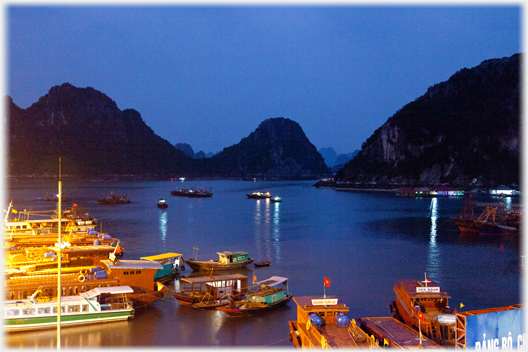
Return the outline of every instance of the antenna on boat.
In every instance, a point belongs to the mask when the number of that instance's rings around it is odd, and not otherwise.
[[[199,249],[198,246],[194,246],[196,247],[193,247],[193,256],[195,256],[194,260],[197,260],[197,254]]]
[[[58,279],[57,281],[58,283],[57,292],[58,290],[57,301],[57,349],[60,350],[61,346],[60,337],[61,319],[61,262],[62,258],[61,251],[62,242],[61,235],[61,226],[62,228],[61,219],[61,206],[62,194],[61,187],[62,189],[61,178],[61,159],[59,156],[59,170],[58,193]]]
[[[431,281],[427,279],[426,273],[424,273],[425,275],[425,280],[420,282],[426,283],[425,284],[425,287],[427,287],[427,283],[430,283]]]

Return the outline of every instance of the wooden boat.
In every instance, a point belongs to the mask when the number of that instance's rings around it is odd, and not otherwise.
[[[270,199],[270,202],[275,203],[281,202],[282,201],[281,197],[274,197]]]
[[[192,198],[205,198],[212,197],[213,193],[209,190],[198,188],[196,189],[192,187],[188,189],[183,188],[178,190],[175,190],[171,191],[171,195]]]
[[[367,317],[358,319],[361,329],[376,339],[381,346],[386,347],[400,349],[441,349],[443,347],[424,336],[420,336],[419,332],[413,329],[392,317]]]
[[[112,193],[104,198],[101,198],[97,199],[98,204],[107,205],[128,204],[132,203],[131,202],[130,198],[125,195],[115,195],[113,191]]]
[[[247,316],[282,307],[292,299],[292,295],[288,293],[287,278],[276,276],[274,276],[266,280],[255,282],[256,285],[260,285],[259,289],[247,293],[247,297],[242,300],[229,299],[229,307],[221,307],[215,308],[230,316]],[[281,287],[277,287],[275,286],[281,285]]]
[[[264,192],[254,192],[250,194],[246,194],[246,196],[250,199],[265,199],[270,198],[272,197],[270,193],[268,192],[262,193]]]
[[[234,252],[224,251],[226,252],[216,252],[219,256],[219,260],[199,261],[191,258],[189,259],[184,259],[184,260],[192,270],[200,271],[221,270],[225,270],[236,269],[245,267],[253,262],[255,258],[248,258],[248,253],[240,251]]]
[[[254,266],[257,267],[268,266],[270,265],[270,261],[264,261],[260,262],[254,263]]]
[[[168,204],[167,204],[165,199],[164,198],[160,198],[157,204],[157,207],[161,209],[165,209],[168,208]]]
[[[429,338],[440,345],[449,344],[454,344],[455,332],[455,319],[456,309],[452,310],[449,306],[448,301],[450,297],[447,293],[442,291],[439,285],[425,277],[425,281],[401,281],[394,284],[394,291],[397,299],[391,303],[390,307],[394,318],[401,321],[417,331],[421,329],[422,333]],[[419,322],[419,314],[417,306],[423,315],[423,321]]]
[[[130,286],[134,291],[128,295],[136,308],[145,306],[165,296],[169,289],[163,283],[154,281],[154,277],[157,271],[164,267],[156,261],[136,260],[119,260],[113,257],[113,259],[100,260],[100,266],[78,266],[61,268],[61,296],[70,296],[85,292],[97,287]],[[57,297],[57,284],[58,280],[57,267],[34,270],[22,270],[18,273],[12,273],[4,279],[4,294],[8,300],[26,299],[30,293],[34,292],[41,287],[42,291],[41,296],[52,297]],[[80,250],[81,246],[70,249]]]
[[[142,260],[153,261],[160,263],[163,267],[163,268],[157,271],[154,276],[154,280],[165,283],[169,281],[181,273],[185,268],[183,259],[182,254],[174,253],[171,252],[153,256],[143,257],[139,258]]]
[[[350,308],[335,296],[304,296],[292,298],[297,305],[297,321],[289,321],[289,338],[293,343],[294,347],[301,348],[363,348],[370,349],[379,347],[373,338],[372,340],[356,323],[354,319],[350,320],[346,315]]]
[[[61,327],[110,322],[125,320],[134,316],[134,309],[125,295],[133,290],[127,286],[117,286],[115,287],[100,287],[72,296],[62,297],[60,306],[61,312],[60,317]],[[9,332],[22,331],[32,331],[40,329],[57,328],[57,320],[58,302],[47,297],[41,298],[32,297],[28,299],[5,301],[3,305],[3,312],[4,330]]]
[[[229,275],[203,277],[197,277],[181,278],[180,281],[181,292],[171,292],[175,299],[182,305],[198,309],[213,309],[217,307],[224,306],[229,303],[229,297],[233,297],[233,299],[242,299],[248,290],[247,277],[240,274],[231,274]]]

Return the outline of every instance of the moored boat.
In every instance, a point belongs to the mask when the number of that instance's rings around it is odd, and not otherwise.
[[[248,289],[247,277],[240,274],[230,274],[228,275],[181,278],[180,281],[181,292],[171,292],[174,298],[182,305],[198,309],[213,309],[217,307],[224,306],[229,303],[229,296],[236,300],[244,297]]]
[[[426,277],[424,281],[401,281],[394,284],[394,291],[397,299],[391,303],[390,307],[394,318],[401,321],[417,331],[420,330],[426,336],[435,342],[441,345],[454,344],[455,340],[455,317],[456,309],[452,310],[449,306],[448,300],[450,297],[446,292],[442,291],[439,285]]]
[[[111,192],[111,194],[106,196],[105,198],[101,198],[97,199],[98,204],[105,205],[130,204],[131,202],[130,198],[125,195],[117,195],[113,193],[115,192]]]
[[[165,209],[168,208],[168,204],[167,204],[165,199],[164,198],[160,198],[157,204],[157,207],[161,209]]]
[[[255,267],[270,266],[271,261],[260,261],[262,262],[258,262],[254,263],[254,265]]]
[[[277,197],[270,198],[270,202],[275,203],[281,202],[282,201],[281,197],[275,196]]]
[[[171,252],[152,256],[145,257],[141,257],[140,260],[154,261],[159,263],[164,267],[157,271],[154,276],[154,280],[161,282],[166,282],[180,274],[185,268],[183,259],[182,254],[174,253]]]
[[[115,287],[98,287],[74,296],[61,297],[60,307],[61,311],[60,316],[61,327],[118,321],[125,320],[134,316],[134,309],[125,294],[133,292],[129,286],[117,286]],[[35,295],[27,299],[4,301],[3,309],[4,330],[9,332],[22,331],[32,331],[40,329],[55,328],[57,324],[58,301],[49,299],[49,297],[34,298]]]
[[[253,262],[255,258],[248,258],[248,253],[243,251],[233,252],[225,251],[223,252],[216,252],[219,256],[219,260],[200,261],[190,258],[183,261],[193,270],[199,271],[212,270],[225,270],[236,269],[245,267]]]
[[[292,297],[297,305],[297,321],[289,321],[289,338],[293,343],[294,347],[303,348],[363,348],[370,349],[379,347],[374,340],[369,337],[356,323],[354,319],[350,320],[346,315],[350,308],[335,296],[304,296],[300,297]]]
[[[211,190],[204,189],[191,187],[192,188],[182,188],[178,190],[175,190],[171,191],[171,195],[176,196],[192,198],[205,198],[212,197],[213,194]]]
[[[270,193],[271,192],[253,192],[250,194],[246,194],[246,196],[250,199],[265,199],[270,198],[272,197]]]
[[[217,310],[220,310],[229,316],[246,316],[267,311],[281,307],[288,303],[292,299],[292,295],[288,291],[287,278],[276,276],[274,276],[266,280],[255,282],[254,285],[260,285],[260,288],[247,293],[246,298],[241,300],[229,299],[229,307],[218,307]]]

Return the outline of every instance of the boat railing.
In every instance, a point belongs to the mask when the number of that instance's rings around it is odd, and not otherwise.
[[[18,277],[13,277],[9,279],[4,281],[4,287],[8,286],[15,287],[29,285],[36,285],[57,284],[58,279],[56,274],[48,274],[44,275],[32,276],[26,277],[22,276]],[[72,273],[70,274],[61,274],[61,284],[66,285],[77,283],[81,285],[93,286],[101,284],[103,280],[105,284],[109,281],[117,281],[114,279],[101,279],[87,280],[83,282],[78,282],[79,273]]]

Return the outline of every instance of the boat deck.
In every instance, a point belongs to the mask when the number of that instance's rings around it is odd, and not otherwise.
[[[360,318],[359,321],[363,330],[368,333],[373,335],[377,338],[382,346],[385,338],[388,342],[390,347],[402,349],[415,349],[419,348],[420,340],[418,332],[397,320],[391,317],[367,317],[365,318]],[[443,347],[422,335],[422,348],[435,349],[441,349]]]

